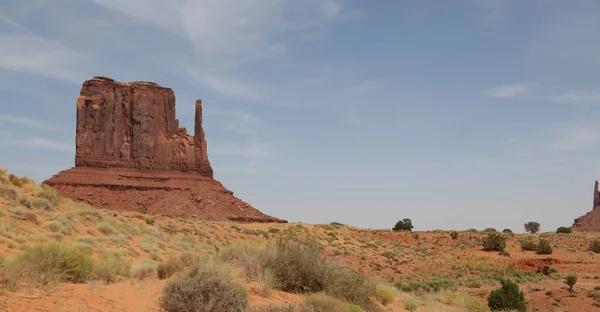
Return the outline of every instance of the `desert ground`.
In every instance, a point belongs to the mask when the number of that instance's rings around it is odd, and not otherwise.
[[[505,253],[483,250],[482,241],[492,232],[481,229],[458,231],[455,239],[451,237],[451,231],[435,230],[423,232],[395,231],[388,229],[362,229],[338,223],[334,220],[329,224],[273,223],[253,224],[208,221],[197,218],[174,218],[130,212],[115,212],[96,208],[58,196],[51,188],[37,184],[30,179],[14,176],[2,170],[0,174],[0,311],[159,311],[165,286],[185,271],[186,256],[200,262],[215,263],[227,269],[232,278],[245,287],[246,301],[251,311],[288,311],[317,297],[309,291],[288,290],[263,274],[250,274],[253,251],[275,249],[284,237],[299,242],[313,242],[318,245],[323,259],[375,280],[377,289],[370,299],[373,304],[370,309],[381,311],[488,311],[487,298],[492,290],[498,288],[503,277],[516,282],[524,293],[528,311],[600,311],[600,255],[589,250],[591,242],[600,238],[600,234],[579,232],[560,234],[553,232],[530,234],[499,233],[506,238]],[[33,250],[48,243],[71,250],[93,261],[93,269],[86,277],[76,281],[65,278],[64,272],[41,269],[43,258],[36,259]],[[545,239],[550,242],[552,253],[543,255],[521,249],[521,241]],[[576,274],[577,281],[571,292],[564,280],[570,274]],[[330,311],[362,311],[349,307]],[[170,274],[163,270],[170,265],[174,268]]]

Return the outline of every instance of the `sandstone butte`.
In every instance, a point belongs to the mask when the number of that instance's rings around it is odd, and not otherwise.
[[[187,129],[180,127],[175,112],[175,96],[173,90],[154,83],[140,81],[125,83],[104,77],[95,77],[84,82],[77,100],[75,167],[58,173],[44,182],[54,188],[62,195],[88,203],[93,206],[117,211],[128,210],[149,214],[222,221],[287,223],[287,221],[266,215],[235,196],[213,177],[213,170],[208,158],[207,144],[202,126],[202,100],[196,100],[194,136],[187,134]]]
[[[581,231],[600,231],[600,193],[598,189],[599,184],[597,180],[595,181],[593,202],[594,204],[593,209],[585,215],[575,219],[574,223],[572,227],[573,229]]]

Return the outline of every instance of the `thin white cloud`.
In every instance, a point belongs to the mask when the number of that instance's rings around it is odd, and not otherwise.
[[[29,34],[33,34],[33,32],[28,28],[19,23],[15,22],[17,21],[12,20],[1,14],[0,15],[0,22],[6,24],[12,28],[24,33]]]
[[[225,129],[234,132],[243,136],[255,136],[264,132],[265,126],[263,119],[256,115],[248,112],[234,109],[230,110],[214,109],[208,109],[204,112],[212,118],[218,119]]]
[[[230,141],[226,142],[221,142],[216,144],[208,150],[209,154],[223,155],[232,156],[238,156],[256,158],[272,158],[276,156],[276,154],[272,147],[269,144],[261,142],[251,144],[239,142],[233,142]]]
[[[86,59],[83,55],[65,46],[58,42],[33,35],[5,34],[0,34],[0,69],[2,69],[62,79],[67,81],[79,83],[86,76],[81,73],[81,67]]]
[[[573,105],[598,104],[600,104],[600,92],[572,92],[548,98],[548,100],[559,103]]]
[[[130,19],[168,31],[185,40],[194,48],[195,54],[193,58],[180,60],[181,66],[169,66],[185,73],[192,79],[223,95],[242,100],[267,102],[272,86],[258,82],[244,74],[242,67],[252,63],[286,55],[289,42],[298,41],[301,36],[317,33],[331,22],[343,17],[344,7],[336,0],[308,0],[304,1],[286,0],[247,0],[243,1],[231,0],[133,0],[124,2],[119,0],[91,0],[96,4],[110,9],[126,16]]]
[[[7,146],[15,146],[33,148],[48,149],[52,150],[67,151],[75,151],[74,144],[65,142],[57,141],[49,139],[37,137],[25,139],[0,139],[0,144]]]
[[[0,114],[0,122],[7,123],[11,123],[18,124],[35,127],[38,128],[47,129],[51,129],[52,127],[48,124],[39,120],[31,118],[20,117],[7,114]],[[1,131],[0,134],[1,136]]]
[[[499,98],[508,98],[516,96],[527,92],[531,89],[531,85],[527,84],[510,84],[508,85],[503,85],[492,89],[487,91],[487,94],[492,97]]]

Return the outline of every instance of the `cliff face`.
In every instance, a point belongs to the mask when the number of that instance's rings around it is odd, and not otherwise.
[[[179,127],[179,122],[175,116],[175,96],[172,90],[149,82],[120,83],[108,78],[95,78],[84,83],[77,101],[76,167],[125,168],[148,170],[183,171],[196,171],[204,176],[213,177],[213,172],[208,159],[206,143],[202,126],[202,107],[200,99],[196,104],[195,137],[188,135],[186,129]]]
[[[44,182],[54,188],[63,195],[87,202],[96,207],[118,210],[128,210],[179,217],[194,217],[209,220],[231,220],[249,222],[287,222],[264,214],[237,198],[219,182],[213,178],[213,170],[208,159],[207,144],[202,126],[202,104],[200,100],[196,101],[194,136],[188,135],[185,128],[180,128],[175,113],[175,96],[172,90],[150,82],[121,83],[102,76],[84,82],[77,103],[77,114],[75,167],[61,172]]]
[[[594,206],[592,210],[585,215],[576,219],[575,220],[572,228],[581,231],[600,231],[600,193],[598,189],[599,181],[595,181],[593,201]]]

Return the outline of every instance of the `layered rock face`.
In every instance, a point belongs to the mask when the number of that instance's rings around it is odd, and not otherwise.
[[[77,103],[77,125],[75,167],[61,172],[44,182],[56,189],[59,193],[77,200],[85,201],[94,206],[114,210],[129,210],[178,217],[195,217],[208,220],[230,220],[248,222],[287,222],[264,214],[237,198],[219,182],[213,178],[213,171],[208,158],[205,136],[202,126],[202,104],[200,100],[196,101],[194,136],[188,135],[185,128],[180,128],[175,113],[175,96],[172,90],[150,82],[121,83],[102,76],[84,82]]]
[[[575,220],[572,228],[576,230],[583,231],[600,231],[600,193],[598,189],[599,184],[598,181],[595,181],[593,201],[594,205],[592,210],[585,215],[576,219]]]

